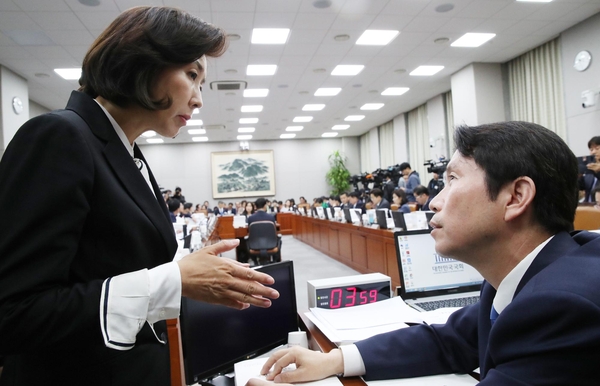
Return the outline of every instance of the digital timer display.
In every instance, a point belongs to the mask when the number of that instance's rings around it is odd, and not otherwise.
[[[343,308],[372,303],[391,298],[390,281],[380,282],[356,285],[340,286],[316,289],[316,306],[320,308],[331,309]]]

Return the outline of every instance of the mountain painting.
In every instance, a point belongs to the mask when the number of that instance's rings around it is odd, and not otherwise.
[[[244,152],[228,152],[212,153],[213,191],[214,198],[224,198],[275,195],[274,182],[273,151],[246,151]]]

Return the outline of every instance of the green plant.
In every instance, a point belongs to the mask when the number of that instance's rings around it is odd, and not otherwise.
[[[334,151],[328,158],[330,165],[330,170],[327,172],[326,177],[327,182],[333,189],[331,192],[332,195],[339,195],[349,189],[350,185],[349,179],[350,173],[345,165],[345,158],[340,155],[339,151]]]

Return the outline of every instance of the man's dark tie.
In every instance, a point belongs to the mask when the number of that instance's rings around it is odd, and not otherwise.
[[[490,320],[492,327],[495,322],[497,318],[499,315],[497,311],[495,309],[493,305],[492,306],[490,314]]]

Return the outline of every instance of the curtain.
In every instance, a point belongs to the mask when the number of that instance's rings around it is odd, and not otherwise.
[[[371,155],[370,148],[370,132],[367,132],[360,137],[360,173],[367,171],[367,172],[371,172],[372,170],[370,159]]]
[[[446,136],[447,140],[446,142],[447,152],[447,156],[449,160],[455,151],[454,140],[453,136],[455,127],[454,124],[453,106],[452,99],[452,91],[443,94],[445,104],[446,126]]]
[[[419,173],[422,185],[427,183],[427,178],[426,167],[423,165],[424,161],[430,159],[429,138],[429,131],[427,115],[427,108],[425,103],[415,109],[408,112],[408,132],[409,154],[409,161],[411,168]]]
[[[381,168],[386,168],[395,164],[394,139],[394,134],[393,121],[389,121],[379,127],[379,148],[380,162]]]
[[[560,44],[559,37],[507,62],[508,87],[512,120],[526,121],[539,124],[553,131],[566,141],[566,126],[564,112],[564,107]]]

